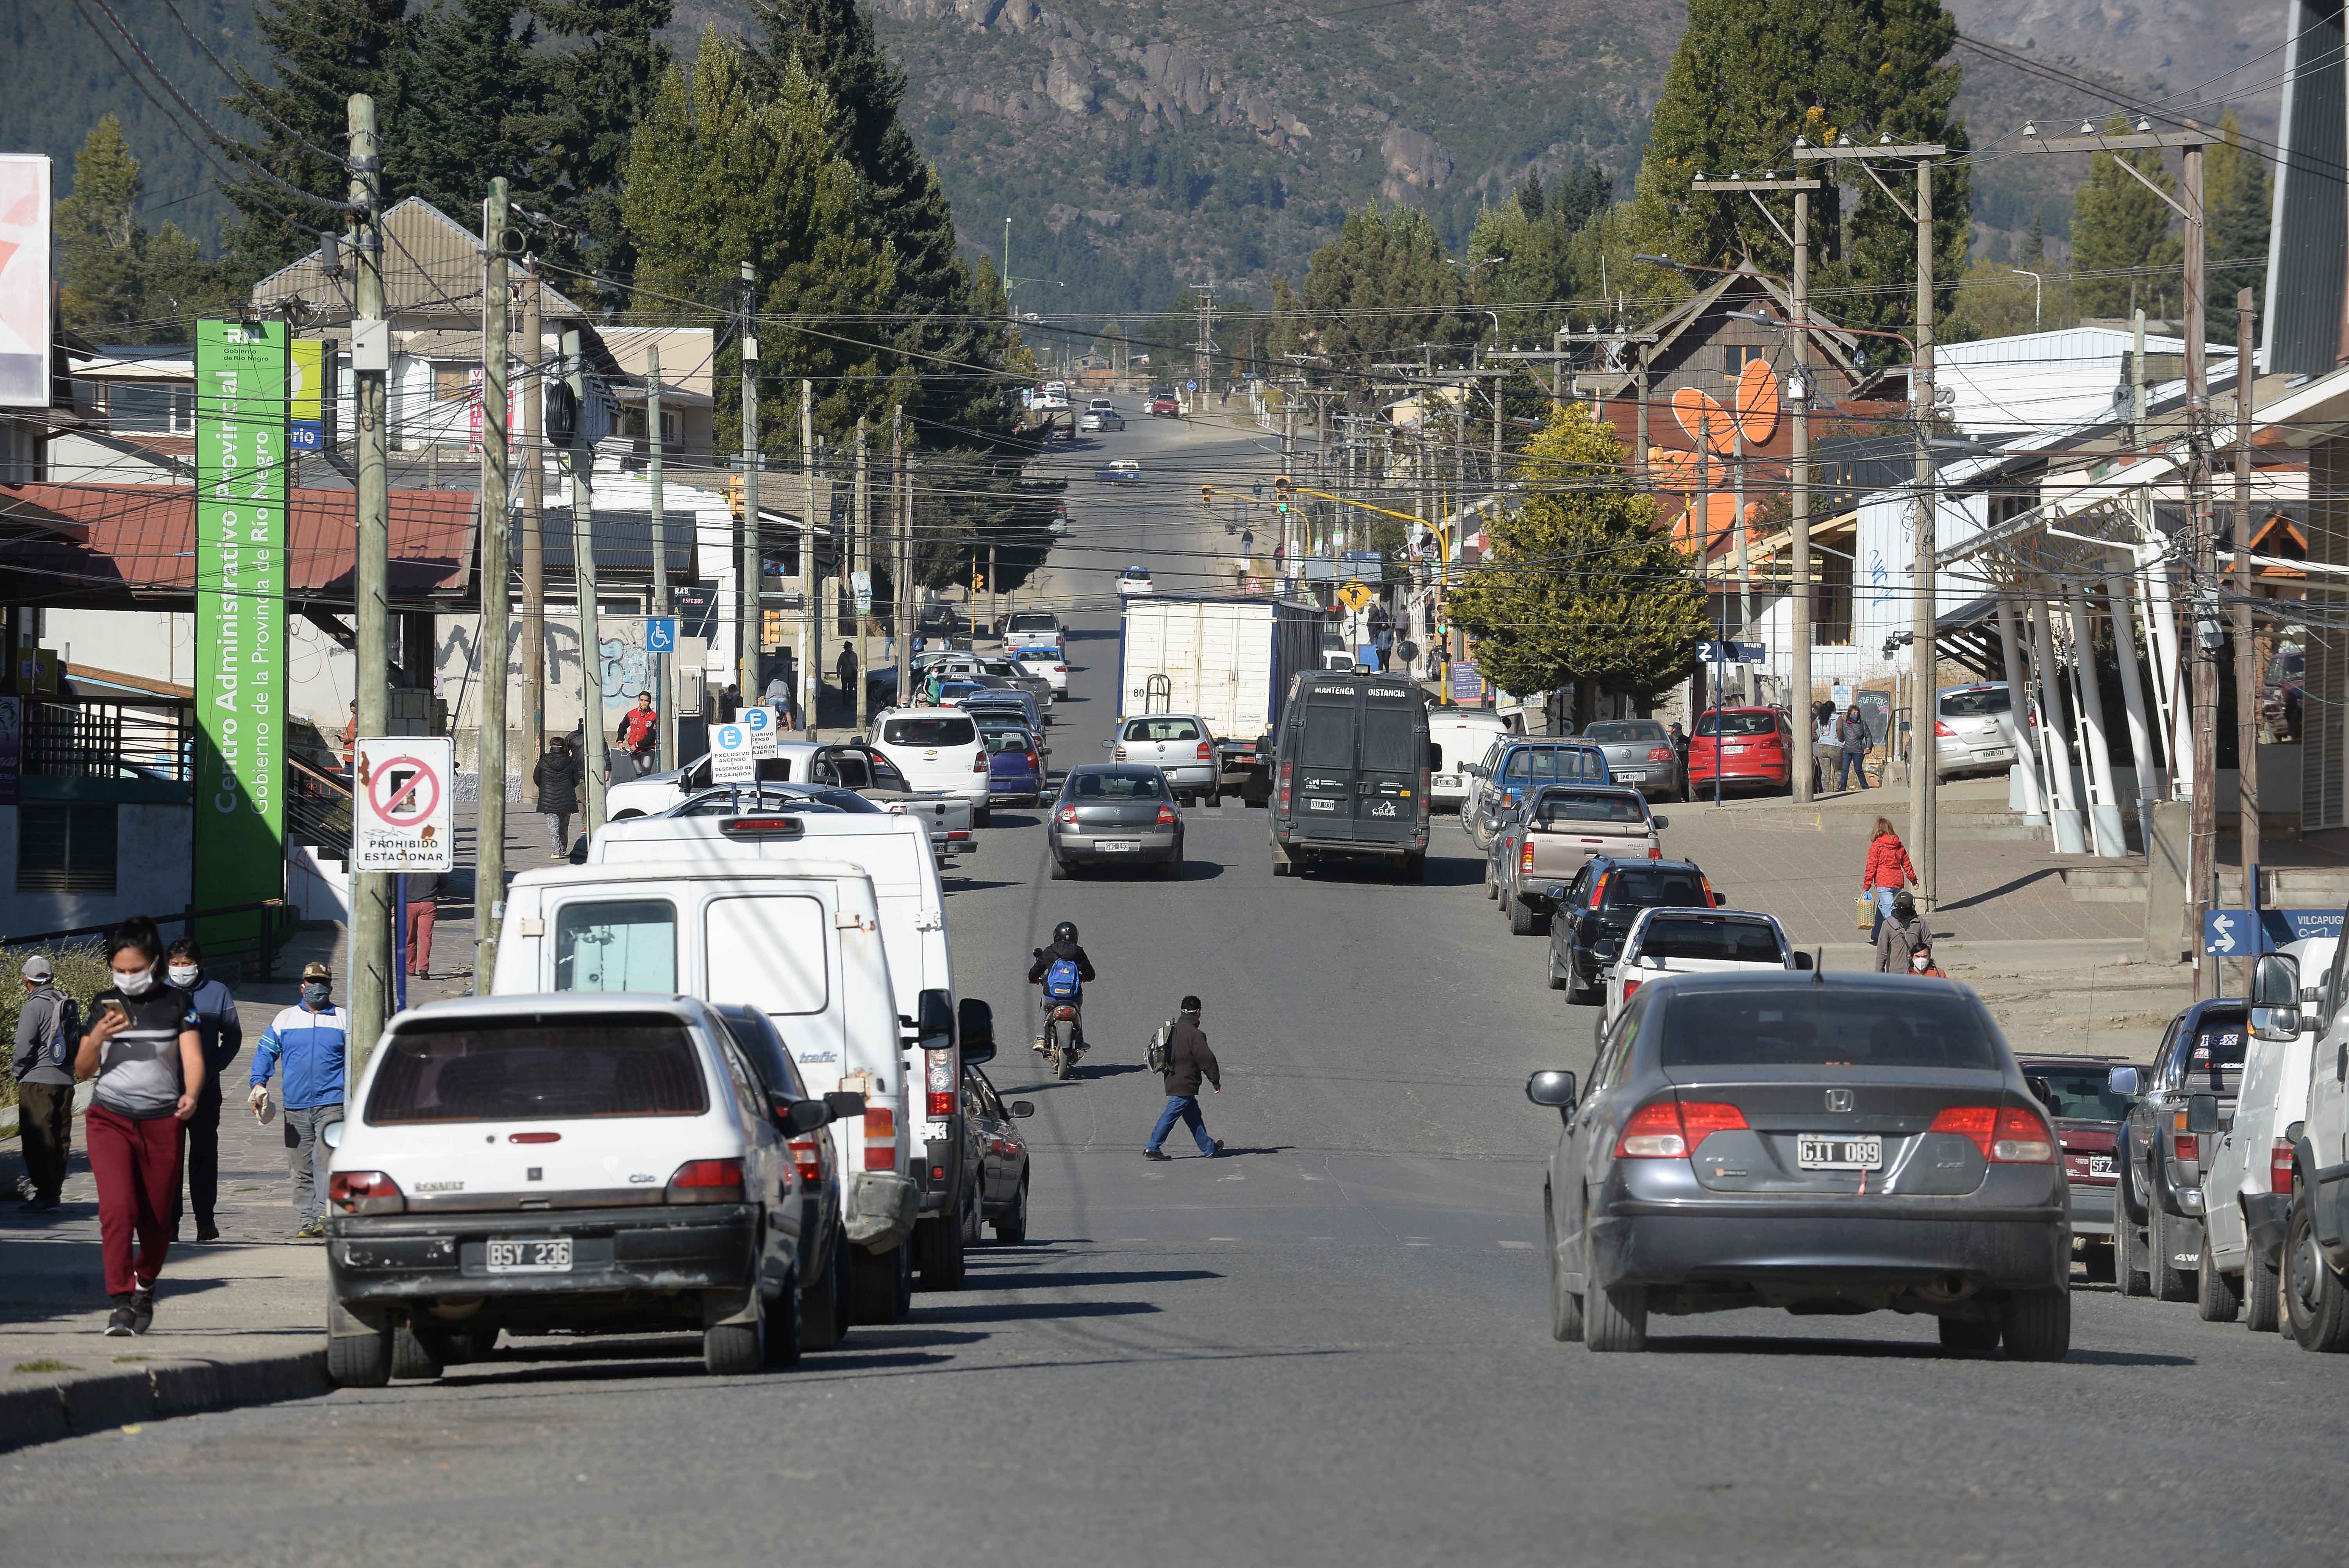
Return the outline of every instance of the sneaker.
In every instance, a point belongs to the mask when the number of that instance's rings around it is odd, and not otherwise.
[[[1160,1150],[1154,1149],[1145,1149],[1143,1155],[1144,1159],[1152,1161],[1162,1162],[1169,1161],[1171,1158]]]
[[[37,1196],[20,1204],[18,1212],[32,1214],[43,1214],[56,1212],[60,1206],[58,1199],[51,1196]]]
[[[1031,1046],[1031,1049],[1038,1054],[1044,1054],[1046,1050],[1046,1041],[1038,1038]]]
[[[1207,1158],[1218,1158],[1224,1154],[1226,1146],[1223,1140],[1217,1140],[1213,1142],[1212,1147],[1208,1154]]]
[[[138,1331],[134,1326],[135,1318],[132,1295],[121,1294],[110,1297],[114,1304],[105,1333],[107,1336],[123,1337],[134,1336]]]
[[[325,1233],[323,1217],[312,1217],[303,1221],[295,1234],[295,1239],[323,1239]]]
[[[221,1233],[215,1223],[199,1222],[195,1238],[198,1243],[206,1243],[217,1241]]]
[[[154,1290],[151,1286],[134,1292],[131,1300],[130,1330],[134,1336],[143,1336],[151,1326],[154,1315]]]

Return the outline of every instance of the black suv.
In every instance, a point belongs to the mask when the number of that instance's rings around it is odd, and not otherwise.
[[[2250,1037],[2244,1000],[2218,998],[2193,1005],[2172,1019],[2147,1070],[2120,1066],[2110,1072],[2109,1088],[2134,1100],[2119,1130],[2115,1158],[2119,1181],[2119,1212],[2115,1215],[2119,1282],[2124,1294],[2178,1302],[2194,1300],[2204,1239],[2202,1171],[2220,1133],[2230,1124]]]
[[[1590,859],[1570,884],[1550,884],[1546,892],[1555,912],[1551,922],[1548,976],[1551,987],[1566,989],[1570,1003],[1597,998],[1632,922],[1641,909],[1656,906],[1722,906],[1727,896],[1714,892],[1699,866],[1687,861],[1600,856]]]

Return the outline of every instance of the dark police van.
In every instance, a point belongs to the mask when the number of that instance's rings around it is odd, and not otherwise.
[[[1330,859],[1378,859],[1394,861],[1402,881],[1419,881],[1423,873],[1429,836],[1429,789],[1433,762],[1424,695],[1415,684],[1399,677],[1330,671],[1304,671],[1293,676],[1275,740],[1269,831],[1276,876]]]

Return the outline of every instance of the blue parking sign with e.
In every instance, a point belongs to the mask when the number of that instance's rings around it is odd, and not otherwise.
[[[1188,380],[1185,384],[1186,390],[1195,392],[1198,388],[1198,383],[1195,380]]]
[[[756,776],[756,763],[752,755],[750,732],[745,725],[739,723],[715,725],[711,729],[710,779],[713,783],[738,783],[753,781]]]
[[[737,727],[744,730],[747,735],[759,733],[770,729],[773,723],[772,710],[762,706],[754,706],[743,711],[740,724]]]
[[[678,638],[678,618],[671,616],[647,617],[646,625],[646,647],[648,652],[667,653],[675,651]]]

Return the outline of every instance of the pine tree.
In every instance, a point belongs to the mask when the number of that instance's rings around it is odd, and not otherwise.
[[[2182,242],[2169,233],[2174,213],[2161,199],[2119,165],[2124,159],[2165,192],[2176,191],[2157,149],[2092,154],[2087,180],[2075,192],[2071,230],[2075,298],[2081,315],[2113,318],[2127,311],[2133,295],[2145,309],[2153,310],[2158,294],[2182,257]],[[2126,118],[2115,115],[2107,129],[2121,134],[2128,129]]]
[[[134,331],[140,314],[143,238],[136,216],[141,187],[140,165],[125,144],[118,118],[109,112],[88,132],[75,160],[72,193],[56,203],[53,217],[63,320],[68,328],[102,342],[119,342]]]
[[[2025,234],[2024,243],[2020,262],[2023,266],[2034,266],[2045,259],[2045,236],[2041,214],[2034,211]]]
[[[279,180],[318,196],[340,201],[347,193],[347,98],[362,92],[376,98],[378,129],[396,136],[405,116],[398,94],[398,57],[407,42],[407,0],[256,0],[254,23],[269,52],[272,81],[239,68],[239,88],[225,101],[255,126],[257,137],[245,152]],[[258,174],[248,174],[225,191],[242,216],[228,226],[228,247],[245,274],[257,277],[316,248],[318,231],[344,226],[332,211],[303,201]]]
[[[387,170],[401,195],[418,195],[461,223],[478,208],[492,178],[504,175],[527,200],[535,183],[529,178],[534,153],[532,139],[542,88],[541,70],[533,58],[536,27],[512,0],[442,0],[410,21],[407,44],[395,58],[403,113],[396,123],[381,125]]]
[[[1373,204],[1349,213],[1338,238],[1320,247],[1311,256],[1300,299],[1303,329],[1317,335],[1319,351],[1348,369],[1363,370],[1381,359],[1418,352],[1422,343],[1463,344],[1475,340],[1481,318],[1463,315],[1467,293],[1458,270],[1447,260],[1443,239],[1424,213],[1406,207],[1389,211]]]
[[[1451,612],[1474,640],[1479,669],[1505,689],[1524,692],[1553,689],[1569,681],[1596,682],[1648,698],[1690,673],[1695,643],[1708,634],[1704,595],[1690,573],[1690,558],[1658,530],[1655,497],[1630,483],[1622,445],[1584,404],[1570,402],[1554,407],[1547,425],[1527,446],[1517,473],[1528,494],[1520,510],[1490,524],[1493,551],[1452,593]]]
[[[553,47],[538,56],[539,98],[521,128],[541,147],[539,165],[530,180],[522,182],[576,239],[567,248],[558,244],[549,253],[623,283],[634,274],[635,258],[621,215],[622,183],[632,155],[635,131],[650,109],[672,58],[661,34],[672,18],[673,0],[549,0],[532,8],[548,28]],[[626,296],[616,284],[601,291],[616,304]]]
[[[2209,309],[2215,336],[2232,335],[2225,318],[2233,311],[2238,292],[2245,287],[2253,290],[2255,314],[2262,307],[2273,184],[2263,158],[2244,144],[2238,118],[2231,108],[2224,112],[2219,129],[2224,139],[2206,150],[2204,172],[2209,271]]]

